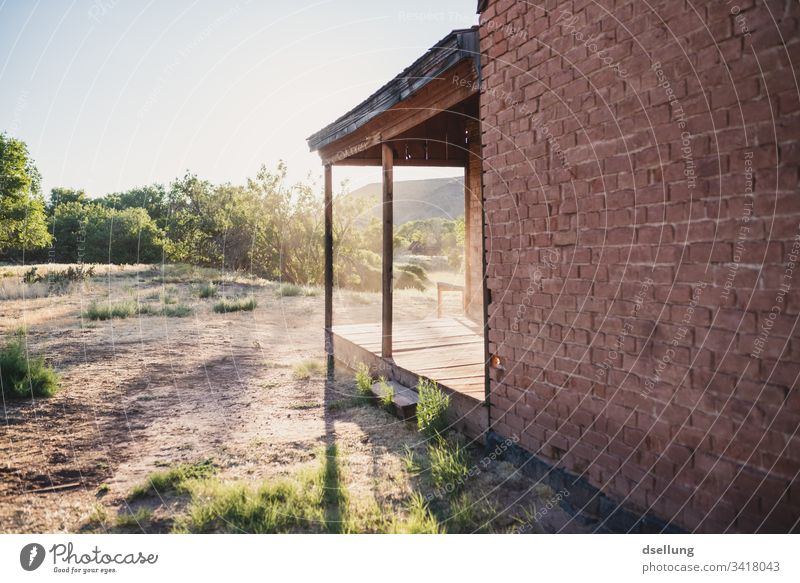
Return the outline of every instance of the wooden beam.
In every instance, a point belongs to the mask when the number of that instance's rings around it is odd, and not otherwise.
[[[392,296],[393,262],[393,152],[390,146],[384,143],[382,147],[382,164],[383,168],[382,179],[383,206],[382,269],[382,356],[387,359],[392,357],[392,316],[393,300]]]
[[[332,166],[329,164],[324,166],[324,253],[325,257],[324,270],[325,316],[325,347],[327,355],[332,355],[332,340],[331,336],[332,320],[333,278],[333,234],[332,213],[333,207],[332,184]]]
[[[399,159],[394,161],[394,166],[429,167],[442,167],[461,168],[465,166],[465,161],[460,158],[452,158],[448,160],[429,159],[427,160],[421,158],[408,160]],[[336,163],[337,166],[382,166],[382,158],[348,158]]]

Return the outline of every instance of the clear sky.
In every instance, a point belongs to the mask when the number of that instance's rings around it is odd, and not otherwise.
[[[26,141],[42,175],[45,192],[55,185],[86,189],[92,197],[150,182],[168,182],[188,169],[215,182],[242,182],[263,164],[273,168],[279,159],[287,161],[292,179],[302,179],[309,171],[321,176],[318,156],[308,152],[305,138],[357,104],[400,71],[451,30],[476,24],[476,0],[330,0],[242,1],[181,0],[157,1],[135,0],[0,0],[0,130]],[[334,179],[351,178],[354,187],[380,178],[378,169],[336,169]],[[397,179],[456,174],[451,170],[397,169]]]

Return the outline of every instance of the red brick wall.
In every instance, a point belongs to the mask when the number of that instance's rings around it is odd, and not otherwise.
[[[798,190],[800,115],[797,78],[800,74],[800,5],[794,1],[546,1],[491,0],[480,21],[483,77],[481,104],[488,288],[491,292],[488,328],[491,352],[498,354],[505,371],[492,371],[490,422],[498,434],[520,438],[520,444],[540,458],[586,480],[633,511],[650,514],[692,531],[788,531],[800,517],[800,393],[800,338],[796,327],[800,302],[800,194]]]

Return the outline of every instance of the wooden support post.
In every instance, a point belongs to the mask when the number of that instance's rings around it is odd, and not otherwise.
[[[472,218],[471,214],[472,180],[469,156],[470,152],[468,151],[468,157],[464,169],[464,225],[465,229],[464,250],[464,285],[465,291],[463,299],[463,311],[466,313],[472,301],[472,291],[473,287],[472,274],[472,259],[471,255],[472,247]]]
[[[391,147],[384,143],[382,147],[382,163],[383,167],[382,182],[383,203],[382,272],[382,357],[387,358],[392,358],[392,316],[393,300],[392,296],[393,262],[393,153]]]
[[[324,282],[325,304],[324,322],[325,332],[325,350],[329,356],[333,354],[332,337],[332,311],[333,289],[333,234],[332,213],[333,207],[332,184],[332,165],[328,164],[324,168],[324,254],[325,258],[324,269]]]

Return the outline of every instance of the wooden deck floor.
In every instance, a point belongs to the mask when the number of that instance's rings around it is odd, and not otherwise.
[[[408,322],[395,322],[393,326],[393,350],[394,362],[397,366],[419,375],[435,380],[439,384],[482,401],[485,396],[484,363],[484,339],[471,321],[459,318],[442,318]],[[332,328],[334,334],[378,356],[381,350],[381,323],[365,324],[337,325]]]

